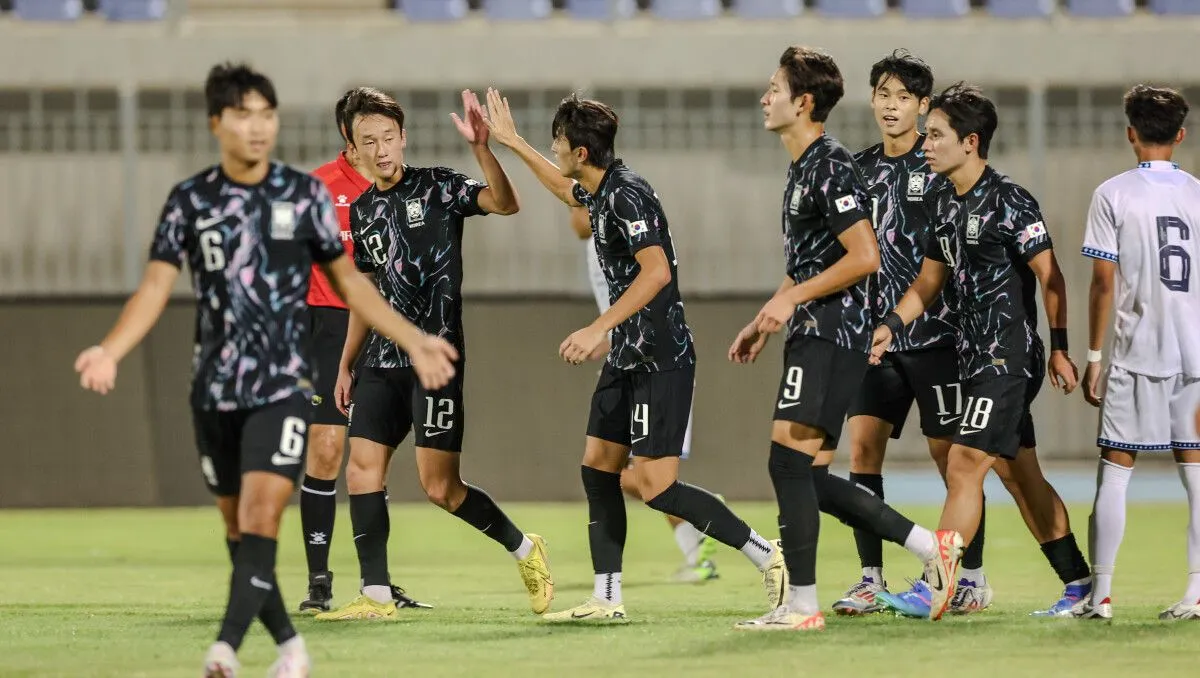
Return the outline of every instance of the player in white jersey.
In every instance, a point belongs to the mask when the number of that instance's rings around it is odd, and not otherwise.
[[[666,519],[674,534],[676,543],[684,557],[684,562],[673,575],[673,580],[682,583],[699,583],[719,578],[713,557],[717,548],[717,542],[687,522],[677,517],[665,514]],[[608,285],[598,259],[587,208],[570,208],[571,226],[580,239],[585,242],[585,258],[590,286],[600,312],[605,312],[609,307]],[[621,476],[622,489],[630,497],[641,501],[642,498],[630,476],[630,470],[628,466]],[[692,433],[692,417],[690,411],[683,443],[681,459],[689,458]],[[601,361],[609,353],[609,342],[603,342],[590,358]]]
[[[1094,587],[1091,597],[1076,606],[1077,617],[1112,619],[1112,570],[1125,527],[1125,495],[1137,453],[1173,451],[1187,495],[1190,515],[1187,543],[1189,574],[1185,597],[1159,615],[1164,620],[1200,619],[1200,436],[1196,414],[1200,400],[1200,263],[1200,181],[1171,161],[1174,148],[1186,137],[1182,125],[1189,109],[1186,100],[1175,90],[1137,85],[1124,96],[1129,138],[1139,165],[1105,182],[1095,191],[1089,212],[1082,254],[1094,259],[1089,308],[1089,354],[1084,379],[1084,398],[1101,409],[1098,443],[1101,449],[1097,490],[1091,522]],[[1116,322],[1106,382],[1101,390],[1101,351],[1115,298]]]

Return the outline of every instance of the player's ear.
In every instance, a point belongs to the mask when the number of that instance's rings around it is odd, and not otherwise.
[[[572,150],[578,162],[581,166],[587,164],[589,157],[588,149],[584,146],[580,146]]]
[[[919,104],[918,113],[921,116],[927,116],[929,109],[930,97],[925,97],[920,100]]]
[[[1137,144],[1137,136],[1135,131],[1132,126],[1127,126],[1127,139],[1130,144]]]
[[[211,133],[216,136],[217,132],[217,128],[220,122],[220,115],[213,115],[209,117],[209,128]]]
[[[407,138],[406,129],[401,128],[400,133],[400,148],[402,149],[406,148],[407,142]]]
[[[964,146],[964,150],[969,153],[977,153],[979,144],[979,135],[976,133],[972,133],[967,135],[961,142]]]
[[[793,100],[797,117],[800,117],[804,112],[808,112],[810,116],[814,106],[814,96],[810,93],[806,92]]]
[[[1177,133],[1175,141],[1176,145],[1181,144],[1187,136],[1186,128],[1181,127]]]

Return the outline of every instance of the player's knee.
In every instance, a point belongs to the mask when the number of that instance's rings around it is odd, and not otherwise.
[[[856,473],[865,474],[881,474],[884,456],[884,447],[875,443],[875,441],[856,440],[851,443],[851,470]]]
[[[362,494],[383,491],[385,470],[381,465],[373,463],[364,463],[362,459],[357,459],[352,455],[346,469],[346,478],[347,488],[350,494]]]
[[[452,511],[460,505],[465,497],[466,489],[462,482],[456,479],[439,479],[423,480],[423,488],[429,501],[443,510]]]
[[[946,483],[949,490],[954,491],[964,487],[981,486],[990,464],[984,463],[968,452],[960,449],[952,449],[947,460]]]
[[[310,439],[307,460],[307,474],[313,477],[323,479],[336,479],[341,465],[343,454],[342,438],[334,432],[328,432],[323,430],[331,427],[320,427]]]
[[[621,487],[624,493],[633,499],[642,500],[643,496],[639,486],[636,474],[632,468],[628,467],[621,471],[620,479]]]

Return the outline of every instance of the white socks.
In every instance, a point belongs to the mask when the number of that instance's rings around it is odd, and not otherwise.
[[[698,558],[700,547],[705,535],[685,520],[674,527],[674,536],[676,543],[683,555],[688,566],[695,567],[698,563]]]
[[[1187,589],[1183,600],[1195,605],[1200,599],[1200,464],[1194,463],[1180,463],[1178,467],[1179,474],[1188,496],[1189,518],[1187,545],[1189,574]]]
[[[379,585],[372,585],[361,588],[363,595],[376,602],[381,604],[393,601],[392,593],[389,586]]]
[[[614,573],[604,573],[595,575],[593,596],[598,600],[604,601],[610,604],[618,604],[622,602],[621,585],[621,572]]]
[[[938,546],[935,534],[931,531],[915,524],[904,542],[905,548],[923,563],[927,562],[935,558],[938,553]]]
[[[762,537],[756,532],[752,530],[750,537],[746,543],[740,550],[757,568],[760,572],[764,569],[776,552],[775,546]]]
[[[965,580],[970,582],[977,587],[982,587],[986,585],[986,578],[983,569],[970,569],[960,568],[958,576],[960,580]]]
[[[882,585],[884,583],[882,567],[866,567],[862,569],[862,577],[865,579],[870,579],[877,584]]]
[[[818,613],[820,609],[817,599],[816,584],[805,586],[789,586],[786,605],[793,612],[805,615],[813,615]]]
[[[1116,557],[1122,540],[1126,522],[1126,493],[1133,470],[1101,459],[1098,466],[1097,489],[1093,510],[1089,523],[1090,532],[1089,539],[1090,553],[1094,575],[1092,599],[1097,605],[1112,594],[1112,579]]]
[[[521,545],[515,551],[509,552],[516,560],[522,560],[528,557],[533,548],[533,544],[528,536],[523,536]]]

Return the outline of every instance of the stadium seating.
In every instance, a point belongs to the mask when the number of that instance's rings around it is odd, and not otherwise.
[[[1057,4],[1056,0],[990,0],[987,4],[987,9],[990,15],[1002,18],[1030,18],[1051,16],[1055,12]]]
[[[970,10],[969,0],[901,0],[901,7],[905,15],[916,18],[953,18],[966,15]]]
[[[18,18],[31,21],[75,21],[83,14],[83,5],[81,0],[15,0],[14,5],[14,12]]]
[[[745,19],[762,20],[783,19],[798,16],[803,10],[803,0],[733,0],[732,8],[735,15]]]
[[[1195,15],[1200,15],[1200,0],[1150,0],[1149,6],[1152,11],[1158,14]]]
[[[534,20],[546,18],[550,15],[552,9],[550,0],[484,0],[483,7],[487,18],[494,20]]]
[[[676,20],[693,20],[713,18],[720,15],[722,8],[719,0],[655,0],[651,6],[651,11],[654,16],[661,19]]]
[[[407,19],[417,22],[426,21],[452,21],[464,18],[469,10],[466,0],[403,0],[399,9]]]
[[[1073,16],[1105,18],[1109,17],[1120,17],[1132,14],[1134,7],[1134,0],[1068,0],[1067,5],[1068,12]]]
[[[880,16],[887,10],[886,0],[816,0],[816,9],[821,15],[842,18],[871,18]]]
[[[110,21],[153,21],[163,19],[166,13],[168,2],[164,0],[101,0],[99,7],[101,14]]]

